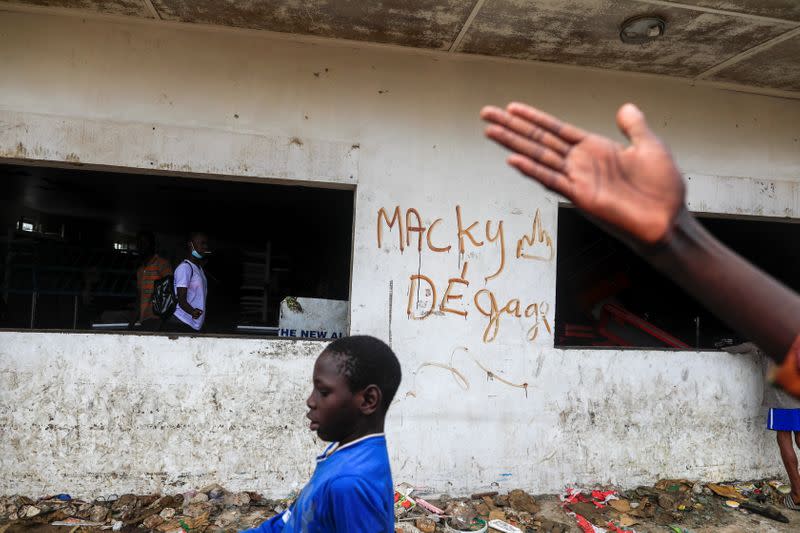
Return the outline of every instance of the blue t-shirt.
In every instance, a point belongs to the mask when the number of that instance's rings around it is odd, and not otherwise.
[[[382,433],[366,436],[342,446],[332,443],[318,459],[315,472],[294,503],[289,509],[245,533],[394,533],[393,486],[385,437]]]

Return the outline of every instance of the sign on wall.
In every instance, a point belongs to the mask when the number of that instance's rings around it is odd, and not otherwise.
[[[296,297],[287,297],[281,303],[278,333],[280,337],[313,339],[336,339],[346,335],[349,328],[349,302],[345,301],[313,298]]]

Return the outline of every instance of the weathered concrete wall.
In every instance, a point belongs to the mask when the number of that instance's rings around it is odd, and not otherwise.
[[[64,489],[77,494],[103,494],[147,490],[176,491],[183,487],[194,487],[212,478],[232,481],[230,485],[264,487],[279,494],[302,486],[313,468],[307,454],[319,446],[305,424],[304,392],[321,343],[301,341],[231,340],[216,338],[169,338],[165,336],[4,333],[0,346],[0,374],[2,437],[0,458],[1,492],[45,492]]]
[[[526,99],[590,128],[614,135],[613,111],[627,99],[640,103],[690,178],[690,205],[707,212],[800,217],[800,105],[794,101],[693,87],[681,81],[338,43],[302,42],[250,33],[0,13],[0,156],[259,179],[302,180],[357,188],[351,312],[352,332],[375,334],[392,342],[406,373],[387,427],[395,477],[456,494],[497,485],[552,492],[567,483],[612,482],[631,485],[663,476],[698,478],[746,478],[780,472],[779,457],[763,426],[761,370],[758,362],[725,354],[621,351],[561,351],[553,347],[557,199],[502,166],[502,152],[484,140],[476,111],[484,104]],[[302,428],[312,354],[322,346],[289,342],[0,332],[1,492],[36,493],[67,489],[80,494],[149,490],[182,481],[194,486],[214,479],[230,486],[286,493],[307,476],[319,444]],[[403,235],[379,221],[382,207],[390,217],[399,205],[403,226],[426,228]],[[519,299],[521,318],[505,314],[490,321],[492,297],[500,308]],[[458,213],[471,234],[458,239]],[[470,283],[454,283],[443,307],[442,299],[453,277]],[[410,275],[427,276],[437,292],[422,278],[412,288]]]

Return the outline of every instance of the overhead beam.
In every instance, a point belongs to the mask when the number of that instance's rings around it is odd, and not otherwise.
[[[155,7],[152,2],[152,0],[142,0],[143,3],[145,7],[151,14],[155,19],[160,20],[162,19],[158,11]]]
[[[459,33],[451,45],[448,51],[451,52],[457,52],[467,32],[470,28],[474,20],[487,0],[477,0]]]

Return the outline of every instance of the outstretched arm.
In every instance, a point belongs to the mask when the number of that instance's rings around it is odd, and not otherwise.
[[[521,172],[570,200],[593,221],[625,242],[663,273],[680,285],[730,326],[760,346],[768,355],[782,366],[776,381],[795,396],[800,396],[800,298],[796,294],[746,261],[714,238],[696,221],[686,208],[684,182],[667,147],[650,130],[641,111],[631,104],[624,105],[617,114],[618,126],[631,142],[628,146],[580,129],[527,105],[512,102],[506,109],[485,106],[480,115],[488,124],[485,135],[512,151],[506,162]]]

